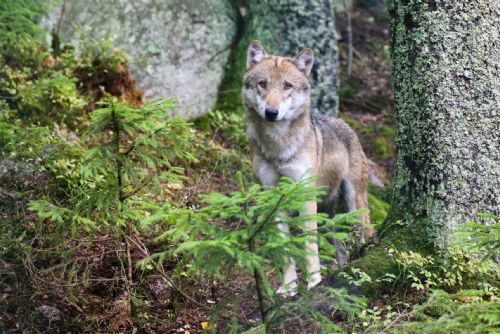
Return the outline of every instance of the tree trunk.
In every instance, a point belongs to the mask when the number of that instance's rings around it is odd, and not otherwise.
[[[314,50],[315,63],[311,74],[312,92],[312,107],[322,113],[336,116],[338,112],[338,103],[339,76],[338,69],[339,63],[333,9],[331,1],[325,0],[263,0],[261,1],[249,1],[248,9],[250,14],[245,40],[249,41],[253,39],[260,40],[268,53],[282,55],[293,56],[307,46]]]
[[[469,220],[480,221],[478,213],[500,214],[500,154],[499,75],[498,66],[500,60],[498,20],[499,2],[488,0],[389,0],[388,5],[390,19],[393,86],[395,97],[398,152],[392,204],[385,230],[391,234],[395,223],[399,220],[408,227],[406,235],[435,246],[445,245],[450,231],[459,224]]]

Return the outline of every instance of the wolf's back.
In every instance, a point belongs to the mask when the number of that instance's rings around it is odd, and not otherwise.
[[[356,135],[352,129],[342,120],[337,118],[325,116],[325,115],[315,112],[311,112],[311,118],[312,124],[322,137],[323,147],[323,152],[330,150],[334,150],[338,148],[338,145],[343,145],[348,151],[352,146],[353,141],[355,141]]]

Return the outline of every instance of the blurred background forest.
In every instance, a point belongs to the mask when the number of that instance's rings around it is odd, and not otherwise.
[[[489,204],[465,207],[471,213],[458,216],[462,223],[481,218],[489,224],[468,223],[457,232],[461,241],[436,248],[434,242],[421,243],[415,235],[435,235],[435,231],[424,224],[414,228],[390,204],[394,182],[396,161],[396,134],[395,99],[391,85],[391,55],[397,57],[398,17],[405,8],[380,0],[284,1],[208,0],[166,1],[30,0],[1,0],[0,11],[0,332],[5,333],[243,333],[331,333],[335,332],[440,333],[491,333],[499,328],[498,291],[498,190],[488,192],[498,180],[483,185],[476,198],[489,198]],[[283,183],[274,191],[258,188],[253,180],[241,92],[248,42],[258,38],[270,53],[292,56],[304,47],[313,48],[316,60],[311,78],[313,109],[345,120],[357,132],[369,161],[369,214],[381,237],[362,247],[350,245],[351,264],[344,268],[326,264],[324,287],[285,301],[271,293],[280,274],[280,257],[284,252],[299,251],[300,236],[266,247],[268,232],[247,222],[272,221],[277,209],[293,209],[316,194],[300,183]],[[264,317],[257,297],[254,274],[264,273],[268,308]],[[346,214],[324,224],[336,224],[339,235],[349,243],[351,215]],[[486,139],[498,158],[498,123],[492,123]],[[400,23],[413,30],[421,1],[411,1],[417,14],[406,16]],[[486,162],[484,174],[494,179],[500,173]],[[324,242],[324,259],[332,258],[334,253]],[[424,9],[433,11],[437,1],[428,1]]]

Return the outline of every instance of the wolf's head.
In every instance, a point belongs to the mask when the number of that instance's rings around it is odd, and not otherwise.
[[[254,112],[262,118],[268,121],[292,120],[296,118],[309,108],[310,101],[308,76],[311,71],[314,59],[312,50],[307,48],[301,51],[298,55],[293,58],[268,55],[262,46],[259,41],[252,41],[249,46],[247,57],[247,71],[244,77],[243,95],[246,106],[250,112]]]

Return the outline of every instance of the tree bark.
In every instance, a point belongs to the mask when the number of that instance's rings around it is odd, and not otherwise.
[[[301,49],[308,47],[314,50],[315,63],[311,74],[312,92],[312,107],[322,113],[336,116],[338,112],[338,104],[339,76],[338,69],[339,65],[335,26],[334,14],[331,1],[325,0],[263,0],[261,1],[249,1],[248,7],[250,16],[246,33],[247,41],[254,39],[260,40],[268,53],[290,56],[296,55]]]
[[[499,147],[500,129],[499,66],[500,62],[498,15],[500,8],[498,0],[389,0],[388,7],[390,20],[392,67],[397,127],[397,137],[396,142],[398,149],[392,204],[385,228],[386,233],[392,233],[395,222],[400,221],[408,227],[406,234],[412,238],[440,246],[445,245],[451,230],[459,224],[470,220],[479,221],[478,213],[500,214],[500,161]]]

